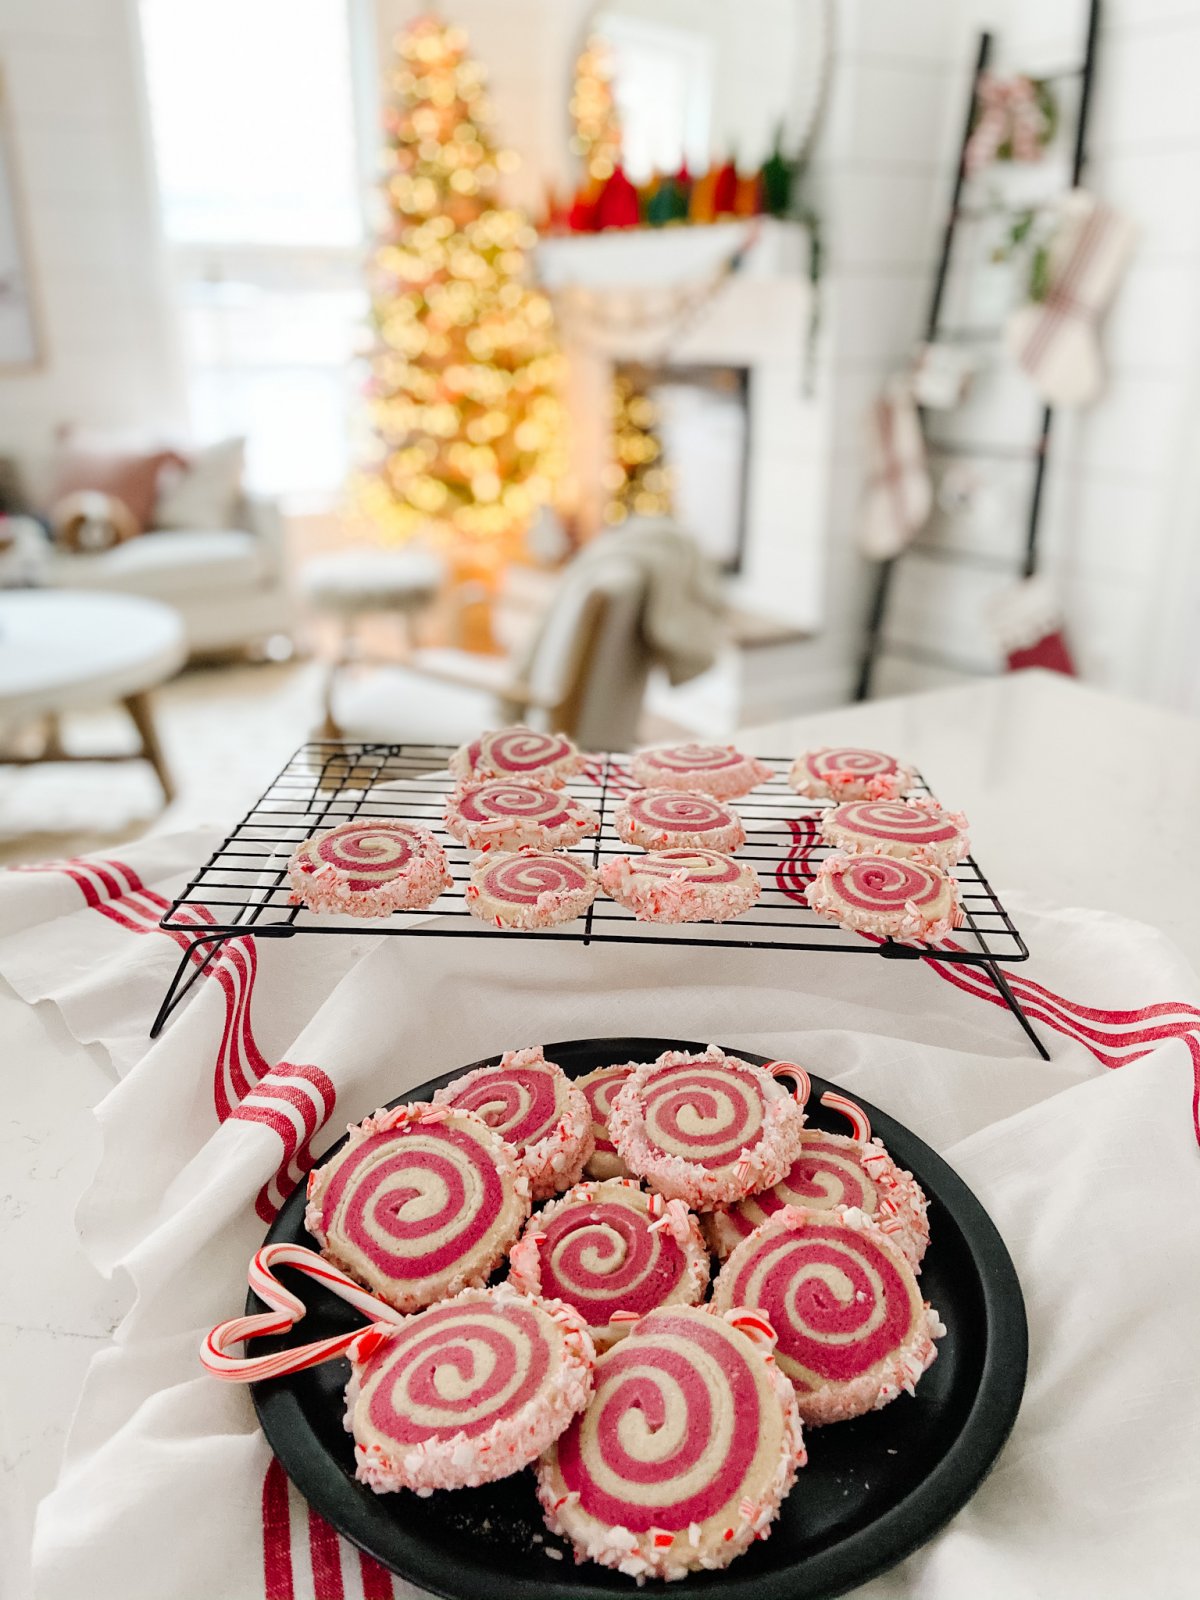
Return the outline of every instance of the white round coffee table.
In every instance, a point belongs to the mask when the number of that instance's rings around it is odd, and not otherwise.
[[[172,676],[182,667],[187,653],[182,619],[169,605],[136,596],[51,590],[0,593],[0,733],[6,740],[22,727],[41,720],[48,730],[42,749],[34,756],[0,753],[0,762],[19,765],[42,761],[146,759],[153,768],[168,802],[175,791],[154,726],[148,691]],[[62,748],[57,723],[63,713],[119,703],[125,705],[138,733],[141,747],[133,753],[71,755]]]

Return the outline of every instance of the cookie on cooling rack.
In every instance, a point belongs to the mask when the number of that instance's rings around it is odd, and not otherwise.
[[[428,829],[414,823],[392,819],[359,817],[306,839],[294,852],[287,867],[293,901],[319,913],[341,913],[359,917],[382,917],[396,911],[428,908],[452,882],[444,851]]]
[[[546,1060],[541,1045],[504,1053],[499,1063],[471,1070],[434,1094],[434,1103],[472,1112],[515,1149],[530,1182],[534,1201],[544,1199],[577,1184],[592,1150],[591,1111],[583,1091],[571,1081],[557,1064]]]
[[[707,1308],[669,1306],[648,1312],[622,1341],[597,1358],[592,1400],[536,1465],[537,1491],[549,1528],[571,1540],[578,1555],[642,1580],[648,1577],[679,1579],[696,1570],[722,1568],[768,1533],[806,1457],[795,1392],[771,1359],[772,1331],[757,1317],[735,1313],[720,1317]]]
[[[596,1180],[625,1176],[627,1169],[617,1154],[609,1133],[608,1121],[612,1100],[639,1063],[628,1062],[602,1067],[574,1080],[574,1085],[585,1095],[591,1114],[594,1149],[585,1166],[586,1175]]]
[[[632,757],[631,772],[634,782],[647,789],[663,789],[696,792],[722,799],[739,798],[774,775],[771,767],[757,758],[743,754],[733,746],[690,742],[641,750]]]
[[[614,1099],[608,1124],[616,1150],[630,1171],[668,1199],[679,1199],[695,1210],[712,1210],[778,1182],[797,1159],[805,1117],[802,1105],[769,1071],[710,1046],[703,1054],[666,1051],[654,1062],[639,1066]]]
[[[425,1497],[434,1490],[472,1487],[506,1477],[533,1463],[585,1406],[591,1394],[595,1351],[577,1313],[559,1302],[528,1297],[503,1284],[490,1289],[468,1289],[391,1327],[372,1327],[351,1349],[351,1378],[346,1391],[346,1426],[355,1439],[356,1477],[378,1492],[408,1488]]]
[[[531,847],[515,852],[492,851],[476,862],[464,895],[468,910],[475,916],[498,927],[525,930],[540,929],[574,920],[585,913],[596,895],[597,875],[585,861],[564,852],[548,852]]]
[[[713,850],[691,847],[609,859],[599,870],[600,885],[610,897],[633,912],[639,921],[674,924],[700,921],[723,922],[744,914],[761,895],[761,883],[753,867]]]
[[[402,1312],[415,1311],[465,1287],[483,1285],[518,1237],[530,1211],[530,1181],[514,1149],[474,1113],[422,1103],[380,1111],[349,1129],[349,1141],[339,1153],[309,1174],[305,1223],[327,1259]]]
[[[957,882],[938,867],[922,862],[878,855],[837,853],[823,860],[805,891],[809,906],[819,914],[857,932],[873,934],[907,944],[938,943],[962,923],[963,915]]]
[[[732,1251],[715,1282],[713,1306],[720,1311],[736,1306],[761,1313],[777,1335],[776,1362],[795,1387],[800,1415],[806,1424],[817,1425],[853,1418],[891,1402],[904,1390],[910,1392],[937,1355],[934,1340],[946,1332],[935,1311],[922,1300],[911,1265],[877,1225],[858,1210],[833,1213],[785,1207]]]
[[[947,871],[968,856],[970,845],[965,815],[944,810],[934,800],[922,797],[903,801],[854,801],[841,803],[823,813],[818,824],[821,835],[829,844],[849,853],[868,853],[930,862]]]
[[[477,739],[462,746],[452,755],[448,764],[451,773],[462,780],[477,781],[501,778],[527,778],[552,787],[561,787],[565,781],[583,770],[585,759],[573,742],[563,734],[538,732],[519,725],[481,734]]]
[[[852,1125],[852,1136],[825,1132],[810,1125],[802,1129],[800,1154],[779,1183],[700,1218],[712,1251],[723,1260],[756,1229],[789,1205],[815,1211],[859,1210],[876,1222],[917,1272],[929,1242],[926,1197],[911,1173],[898,1167],[879,1138],[873,1139],[869,1120],[861,1106],[832,1091],[821,1096],[821,1104],[842,1113]]]
[[[558,1299],[578,1310],[598,1351],[624,1337],[640,1317],[661,1304],[698,1304],[709,1287],[709,1253],[696,1219],[680,1201],[665,1202],[660,1195],[647,1193],[635,1179],[619,1178],[578,1184],[534,1215],[509,1255],[509,1281],[524,1292]]]
[[[494,849],[513,851],[526,847],[551,850],[575,844],[584,838],[598,834],[601,822],[597,813],[562,790],[527,779],[498,779],[460,785],[448,799],[443,820],[448,833],[460,843],[484,853]]]
[[[884,752],[854,747],[820,747],[797,756],[790,770],[788,783],[802,796],[816,798],[885,800],[900,797],[912,787],[914,780],[913,770]]]
[[[732,854],[745,843],[746,834],[742,819],[734,809],[706,795],[662,789],[644,791],[630,797],[619,806],[614,815],[614,829],[624,842],[650,851],[694,847],[701,847],[726,854]]]

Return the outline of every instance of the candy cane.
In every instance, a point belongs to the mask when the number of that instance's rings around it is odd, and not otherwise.
[[[315,1253],[295,1244],[277,1243],[261,1248],[251,1261],[247,1275],[250,1288],[273,1309],[263,1313],[231,1319],[212,1328],[201,1347],[200,1362],[211,1375],[227,1381],[251,1382],[297,1372],[342,1354],[358,1341],[373,1345],[392,1326],[403,1320],[400,1313],[362,1288]],[[371,1326],[266,1356],[240,1359],[226,1354],[230,1346],[261,1336],[288,1332],[307,1312],[303,1301],[274,1277],[273,1268],[286,1265],[321,1283],[373,1320]]]
[[[853,1129],[853,1137],[865,1145],[871,1138],[871,1126],[866,1113],[858,1104],[835,1092],[829,1091],[821,1095],[820,1104],[839,1112],[849,1120]]]
[[[811,1096],[811,1080],[805,1069],[795,1063],[784,1061],[773,1061],[768,1063],[767,1070],[775,1077],[790,1077],[796,1082],[795,1099],[803,1107]]]
[[[745,1307],[734,1306],[724,1313],[725,1320],[756,1343],[770,1350],[774,1349],[777,1342],[777,1336],[774,1326],[762,1313],[753,1311]]]

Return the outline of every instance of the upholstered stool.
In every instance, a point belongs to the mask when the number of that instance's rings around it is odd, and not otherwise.
[[[325,734],[337,737],[340,731],[333,709],[334,687],[341,668],[360,659],[354,635],[355,624],[361,617],[373,614],[393,614],[401,625],[405,647],[411,650],[415,644],[413,619],[433,602],[445,578],[445,569],[436,556],[426,550],[382,550],[363,547],[316,557],[305,563],[300,575],[301,590],[312,609],[337,617],[341,624],[341,637],[327,674],[324,694]]]

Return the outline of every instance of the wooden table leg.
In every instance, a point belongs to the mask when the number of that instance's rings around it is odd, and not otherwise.
[[[162,749],[152,715],[150,699],[146,693],[139,693],[126,698],[123,703],[135,726],[141,743],[140,754],[152,767],[160,784],[166,805],[175,798],[175,786]]]

